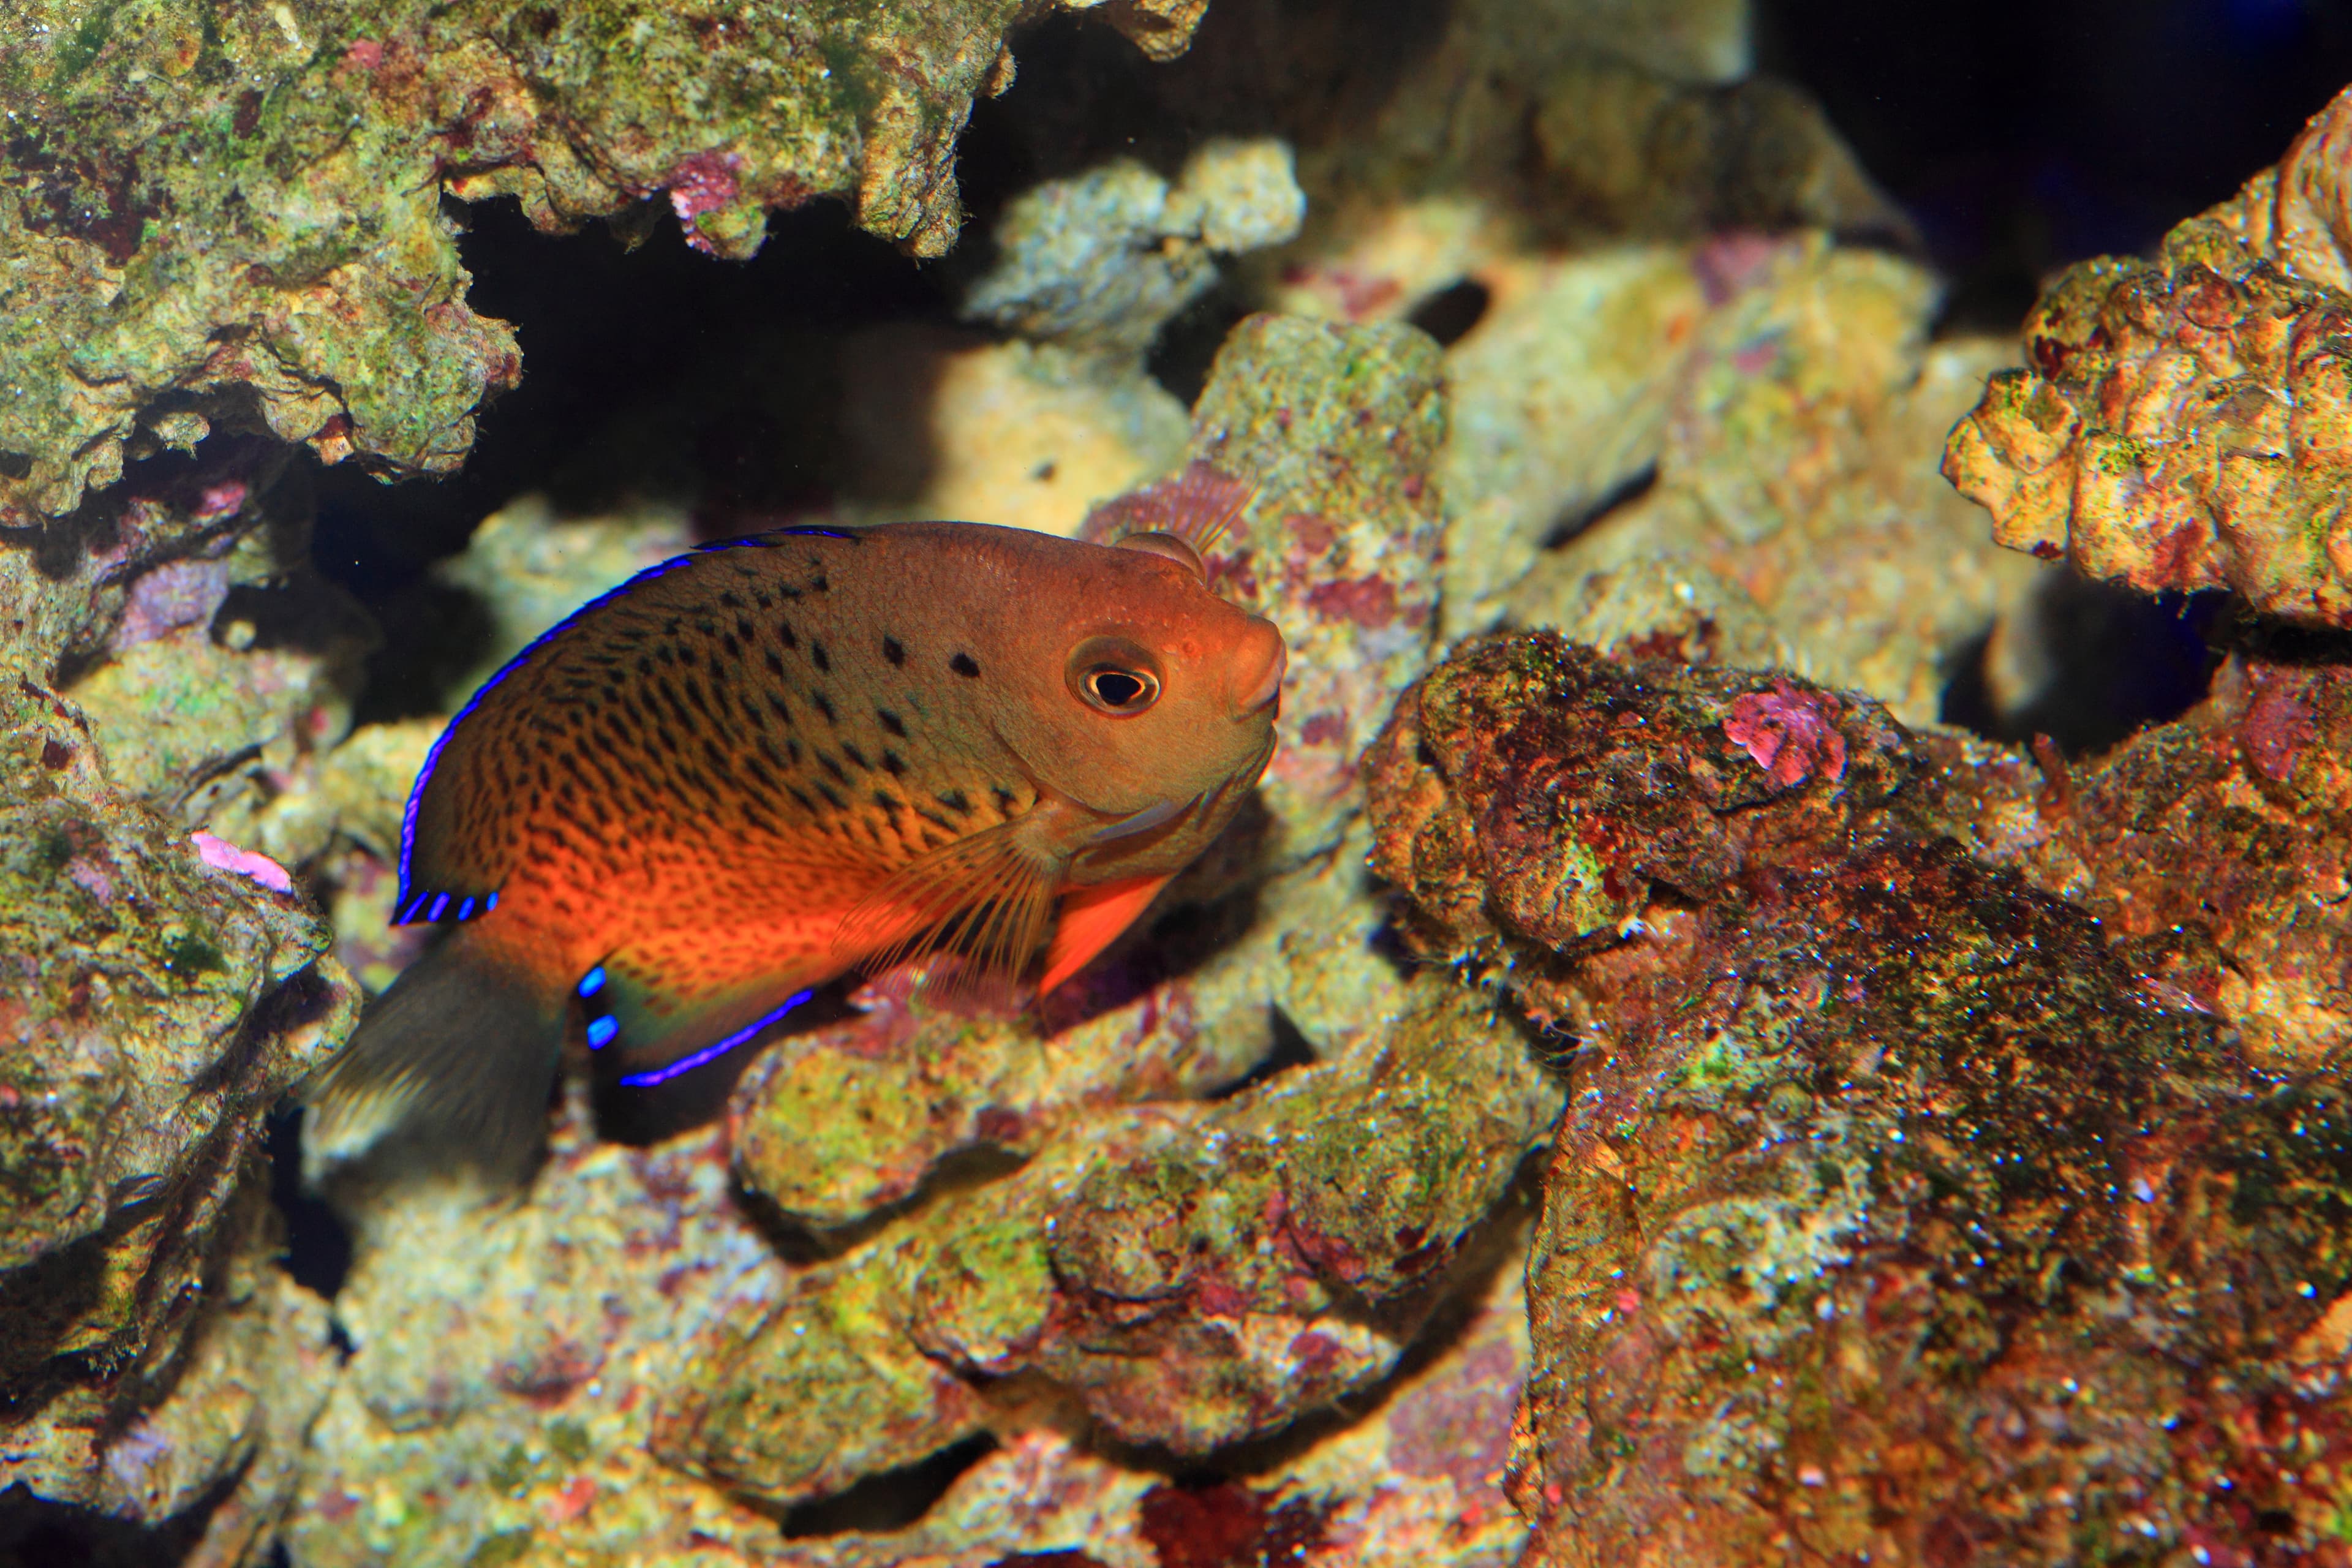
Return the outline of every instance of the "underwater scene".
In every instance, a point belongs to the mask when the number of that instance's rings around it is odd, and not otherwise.
[[[2352,5],[2313,0],[0,0],[0,1568],[2352,1568]]]

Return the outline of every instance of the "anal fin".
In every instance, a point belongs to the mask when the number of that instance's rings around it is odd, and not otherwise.
[[[772,952],[757,968],[730,975],[713,975],[707,960],[683,985],[677,977],[686,966],[658,950],[617,952],[589,971],[575,986],[585,1015],[590,1048],[618,1061],[617,1082],[627,1088],[647,1088],[670,1080],[750,1045],[764,1032],[809,1002],[826,976],[820,967]],[[677,948],[693,941],[673,933],[664,946]]]
[[[1050,991],[1090,962],[1144,912],[1174,873],[1163,873],[1071,889],[1061,897],[1059,920],[1046,954],[1045,973],[1037,986],[1040,995]]]

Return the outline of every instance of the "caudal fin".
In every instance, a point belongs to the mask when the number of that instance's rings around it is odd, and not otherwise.
[[[310,1094],[305,1166],[312,1176],[360,1155],[396,1131],[412,1134],[503,1181],[520,1180],[529,1170],[542,1143],[550,1089],[561,1054],[566,994],[536,982],[523,968],[499,958],[479,927],[460,930],[407,968],[366,1013],[350,1041]]]

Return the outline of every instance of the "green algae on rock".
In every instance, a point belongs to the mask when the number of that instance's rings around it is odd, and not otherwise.
[[[1444,521],[1435,469],[1447,428],[1438,347],[1424,332],[1397,323],[1347,327],[1264,314],[1241,322],[1220,351],[1194,414],[1193,455],[1251,489],[1243,521],[1213,558],[1211,584],[1244,608],[1276,618],[1292,653],[1282,697],[1281,743],[1261,787],[1284,837],[1277,852],[1287,865],[1327,852],[1359,805],[1352,762],[1399,692],[1427,666],[1434,645]]]
[[[5,1222],[0,1233],[0,1387],[11,1415],[0,1477],[41,1499],[82,1504],[157,1525],[226,1488],[214,1524],[226,1563],[274,1526],[299,1442],[331,1365],[317,1306],[276,1281],[260,1148],[262,1119],[286,1090],[325,1058],[356,1017],[357,993],[329,956],[325,926],[291,899],[205,862],[180,830],[110,788],[82,717],[63,699],[17,676],[0,690],[0,1139]]]
[[[2007,824],[2000,842],[2030,855],[2035,838],[1970,771],[1982,750],[1854,723],[1852,699],[1654,661],[1619,665],[1540,635],[1473,644],[1406,700],[1368,766],[1381,865],[1412,900],[1406,934],[1433,957],[1484,956],[1528,1006],[1578,1026],[1570,1109],[1554,1148],[1529,1281],[1536,1365],[1514,1446],[1513,1495],[1537,1525],[1529,1563],[1738,1565],[1798,1552],[1831,1559],[2057,1565],[2126,1543],[2121,1562],[2320,1550],[2335,1531],[2352,1229],[2336,1197],[2352,1168],[2352,1112],[2329,1054],[2257,1071],[2211,1012],[2080,909],[1972,859],[1946,833],[1974,821]],[[2170,746],[2226,763],[2233,740],[2299,782],[2341,765],[2335,700],[2275,674],[2309,721],[2250,720],[2262,698],[2230,697]],[[1696,803],[1726,767],[1769,795],[1761,810],[1643,810],[1650,793]],[[1573,844],[1587,845],[1612,902],[1588,910],[1560,895]],[[2085,839],[2113,838],[2147,765],[2119,766],[2117,800],[2077,819]]]
[[[908,1464],[992,1424],[989,1386],[1002,1383],[1015,1404],[1038,1393],[1022,1373],[1066,1392],[1117,1438],[1193,1457],[1273,1430],[1384,1377],[1433,1308],[1448,1265],[1499,1200],[1558,1103],[1514,1029],[1497,1026],[1477,1000],[1435,981],[1421,985],[1407,1015],[1367,1038],[1349,1058],[1297,1068],[1235,1099],[1208,1106],[1170,1103],[1075,1121],[1010,1178],[938,1196],[911,1220],[815,1272],[755,1327],[716,1329],[667,1404],[655,1440],[671,1460],[775,1503],[793,1503]]]
[[[2235,199],[2174,228],[2151,261],[2102,258],[2071,267],[2046,292],[2025,324],[2027,366],[1994,375],[1975,410],[1951,433],[1943,468],[1954,486],[1991,511],[1998,541],[2147,591],[2230,587],[2259,612],[2322,626],[2352,626],[2352,284],[2343,210],[2343,137],[2352,121],[2352,93],[2316,114],[2276,168],[2253,177]]]
[[[127,447],[142,437],[186,443],[205,423],[257,416],[273,435],[389,477],[453,469],[471,446],[478,406],[518,378],[521,358],[508,326],[473,312],[443,197],[516,196],[539,227],[562,230],[665,195],[693,244],[724,257],[749,256],[761,242],[765,211],[829,195],[849,199],[862,226],[928,256],[944,252],[961,223],[952,152],[974,95],[1010,79],[1007,32],[1048,5],[1031,0],[823,5],[782,12],[617,0],[560,8],[496,0],[361,6],[341,0],[285,4],[36,0],[0,42],[0,92],[12,107],[0,239],[0,519],[58,516],[120,476]],[[1158,58],[1182,52],[1200,5],[1115,5],[1107,15]]]

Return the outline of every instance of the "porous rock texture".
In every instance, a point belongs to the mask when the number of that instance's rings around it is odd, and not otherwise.
[[[2262,900],[2341,898],[2340,855],[2271,856],[2256,898],[2235,893],[2261,809],[2241,799],[2203,838],[2166,839],[2170,805],[2259,777],[2315,784],[2345,765],[2329,676],[2250,667],[2201,713],[2084,778],[2062,768],[2036,793],[2004,752],[1908,735],[1866,702],[1780,677],[1623,661],[1541,634],[1472,644],[1427,679],[1368,758],[1380,868],[1410,899],[1404,931],[1421,952],[1481,970],[1572,1039],[1570,1106],[1555,1142],[1529,1277],[1536,1367],[1514,1440],[1512,1494],[1537,1524],[1530,1563],[1735,1564],[1782,1558],[1924,1564],[2326,1559],[2334,1542],[2352,1228],[2336,1199],[2349,1152],[2338,1027],[2302,1054],[2258,1059],[2166,952],[2217,941],[2203,921],[2185,920],[2150,944],[2033,884],[2066,879],[2118,908],[2168,884],[2177,920],[2198,877],[2223,878],[2207,914],[2249,970],[2277,954],[2243,934]],[[2315,826],[2319,805],[2290,785],[2273,808]],[[2024,873],[1970,857],[1971,825],[1997,826],[1985,843]],[[2082,858],[2035,858],[2062,837]]]
[[[769,210],[830,195],[851,202],[860,224],[925,256],[944,252],[961,225],[953,148],[975,95],[1011,81],[1007,35],[1054,0],[835,2],[792,8],[605,0],[585,5],[265,0],[31,0],[0,36],[0,97],[10,111],[0,159],[0,518],[16,524],[63,514],[121,475],[125,458],[199,440],[215,425],[249,426],[389,477],[449,471],[467,455],[478,406],[521,374],[511,328],[472,310],[444,198],[515,197],[539,227],[563,231],[594,216],[646,220],[665,197],[692,244],[724,257],[758,248]],[[1156,58],[1180,53],[1204,8],[1199,0],[1120,0],[1103,15]]]
[[[1943,468],[1960,491],[1990,510],[2000,542],[2146,591],[2231,588],[2252,610],[2323,626],[2352,626],[2352,212],[2347,212],[2352,92],[2315,115],[2276,167],[2255,176],[2232,200],[2174,228],[2150,260],[2102,258],[2071,267],[2044,294],[2025,324],[2025,365],[1992,376],[1977,408],[1951,434]]]
[[[293,1466],[335,1366],[322,1305],[278,1272],[261,1142],[264,1119],[281,1094],[327,1057],[356,1017],[358,993],[327,952],[331,933],[301,902],[210,860],[183,829],[112,787],[86,717],[67,699],[19,672],[0,689],[0,1488],[15,1489],[0,1514],[68,1503],[172,1532],[226,1565],[265,1548],[291,1490]]]

